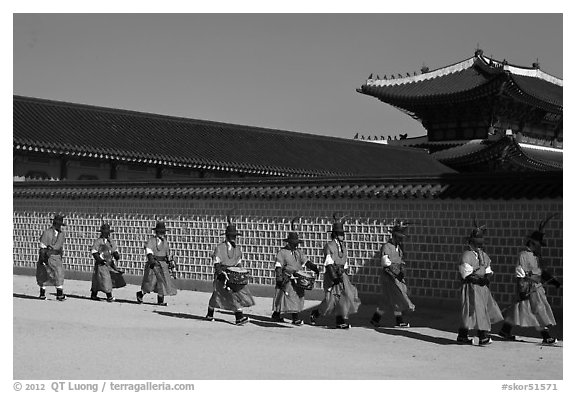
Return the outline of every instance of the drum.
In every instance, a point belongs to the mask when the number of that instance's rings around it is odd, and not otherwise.
[[[228,278],[229,283],[239,285],[244,285],[248,284],[249,273],[248,270],[240,267],[227,267],[226,271]]]
[[[311,290],[314,286],[315,278],[314,274],[304,271],[298,271],[293,274],[295,278],[296,286],[303,289],[307,290]]]

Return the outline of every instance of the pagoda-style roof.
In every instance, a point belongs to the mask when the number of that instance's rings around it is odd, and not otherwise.
[[[476,172],[488,170],[492,172],[505,171],[537,171],[541,172],[562,171],[563,165],[563,149],[548,148],[518,143],[513,136],[504,136],[497,141],[485,140],[472,140],[459,146],[435,152],[431,156],[447,166],[462,172]]]
[[[455,172],[420,150],[409,148],[364,143],[360,141],[279,130],[160,115],[17,96],[13,96],[13,148],[15,153],[35,153],[55,155],[72,159],[112,160],[120,162],[222,171],[247,175],[287,176],[394,175],[437,175]]]
[[[396,77],[375,78],[369,78],[357,91],[363,94],[369,95],[398,108],[414,117],[419,118],[416,107],[430,103],[441,105],[467,102],[494,95],[505,95],[521,103],[555,114],[561,114],[563,107],[563,83],[561,79],[543,72],[536,63],[531,67],[512,66],[505,61],[498,61],[484,56],[482,50],[477,50],[474,56],[465,60],[452,65],[431,71],[424,68],[421,74]]]

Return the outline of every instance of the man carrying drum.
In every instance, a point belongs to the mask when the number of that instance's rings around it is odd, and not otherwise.
[[[127,286],[122,274],[124,273],[118,270],[115,263],[120,259],[120,257],[116,243],[110,239],[110,233],[115,231],[111,229],[110,224],[104,223],[100,229],[100,237],[96,239],[91,249],[91,253],[95,260],[94,270],[92,276],[91,299],[98,301],[100,300],[97,295],[98,291],[105,292],[108,303],[116,301],[112,294],[112,289]]]
[[[461,320],[456,343],[472,345],[473,340],[468,337],[469,330],[474,329],[478,331],[478,345],[483,346],[492,343],[490,335],[491,325],[503,320],[501,312],[489,289],[489,284],[493,274],[491,266],[491,260],[484,250],[484,236],[485,226],[480,227],[474,222],[475,227],[468,238],[469,249],[464,252],[461,257],[459,267],[462,285],[461,292]]]
[[[273,309],[272,320],[276,322],[285,322],[280,314],[290,313],[292,317],[292,324],[298,326],[303,324],[300,314],[304,307],[305,293],[305,289],[312,289],[314,284],[315,276],[303,270],[304,266],[315,272],[318,277],[319,271],[316,265],[309,261],[307,257],[299,247],[303,241],[299,239],[298,233],[294,231],[295,218],[291,223],[291,232],[288,233],[288,237],[284,240],[287,244],[278,253],[276,257],[275,269],[276,277],[276,288],[273,303]]]
[[[403,312],[408,311],[414,311],[415,307],[408,296],[408,289],[404,280],[404,269],[405,261],[403,260],[404,252],[404,247],[403,243],[406,236],[405,231],[406,222],[400,222],[395,224],[391,230],[391,239],[383,245],[381,250],[382,274],[382,280],[383,296],[380,306],[374,314],[370,322],[373,326],[378,327],[383,314],[387,311],[393,312],[396,320],[394,327],[404,328],[411,326],[403,320]]]
[[[144,294],[153,292],[157,292],[157,303],[161,306],[166,306],[167,304],[164,300],[164,296],[176,296],[177,290],[169,271],[173,268],[174,264],[170,257],[170,249],[166,237],[166,227],[164,222],[158,221],[154,229],[155,235],[150,238],[145,247],[145,251],[147,256],[147,260],[140,292],[136,294],[138,303],[142,303]]]
[[[325,272],[323,284],[325,296],[318,309],[314,310],[310,316],[310,323],[315,326],[317,317],[336,314],[336,329],[349,329],[350,325],[348,319],[349,315],[356,313],[361,303],[356,289],[352,284],[348,276],[347,250],[344,244],[344,226],[343,219],[338,219],[334,213],[334,222],[332,226],[331,237],[331,241],[326,244],[323,250],[325,268]]]
[[[229,215],[227,215],[228,224],[225,233],[225,241],[217,245],[212,256],[214,267],[213,293],[209,301],[208,310],[205,319],[209,321],[213,321],[215,308],[223,309],[235,312],[235,325],[243,325],[249,322],[249,318],[243,314],[243,307],[250,307],[256,305],[247,285],[247,271],[241,267],[242,257],[242,251],[236,241],[239,234]]]

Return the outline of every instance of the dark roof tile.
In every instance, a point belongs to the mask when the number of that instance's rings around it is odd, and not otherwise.
[[[198,168],[208,168],[239,172],[280,176],[392,175],[398,174],[413,175],[436,175],[454,172],[419,150],[338,138],[208,121],[173,117],[24,97],[13,96],[13,147],[18,150],[45,148],[56,154],[85,155],[89,153],[108,156],[113,159]]]

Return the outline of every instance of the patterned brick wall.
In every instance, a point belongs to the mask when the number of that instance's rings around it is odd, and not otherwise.
[[[354,281],[361,294],[379,294],[379,250],[387,235],[392,219],[397,218],[413,222],[406,244],[407,283],[415,297],[434,299],[455,299],[458,295],[457,265],[475,216],[479,224],[488,226],[486,251],[492,258],[495,275],[491,288],[498,302],[504,306],[512,301],[515,289],[513,274],[517,255],[524,243],[524,237],[537,228],[538,222],[552,213],[561,213],[549,222],[545,230],[548,247],[543,249],[543,266],[562,280],[563,269],[562,200],[483,200],[371,199],[367,198],[323,199],[88,199],[15,198],[13,215],[14,233],[14,267],[33,267],[37,258],[38,240],[42,230],[49,226],[54,212],[66,213],[67,241],[65,247],[65,261],[67,269],[91,272],[93,261],[89,251],[103,221],[111,222],[115,231],[112,235],[119,245],[121,257],[120,265],[127,273],[142,274],[145,260],[143,246],[158,218],[167,222],[169,240],[179,268],[179,279],[212,280],[210,256],[215,245],[223,239],[227,211],[234,209],[237,226],[243,235],[239,240],[244,252],[244,259],[253,276],[253,284],[274,285],[273,268],[276,251],[284,245],[282,240],[290,229],[290,219],[300,215],[299,232],[304,241],[303,248],[313,262],[320,263],[323,244],[328,240],[332,214],[336,211],[349,216],[346,222],[346,239]],[[555,307],[562,307],[562,289],[547,287],[549,301]],[[322,274],[316,282],[316,288],[321,288]]]

